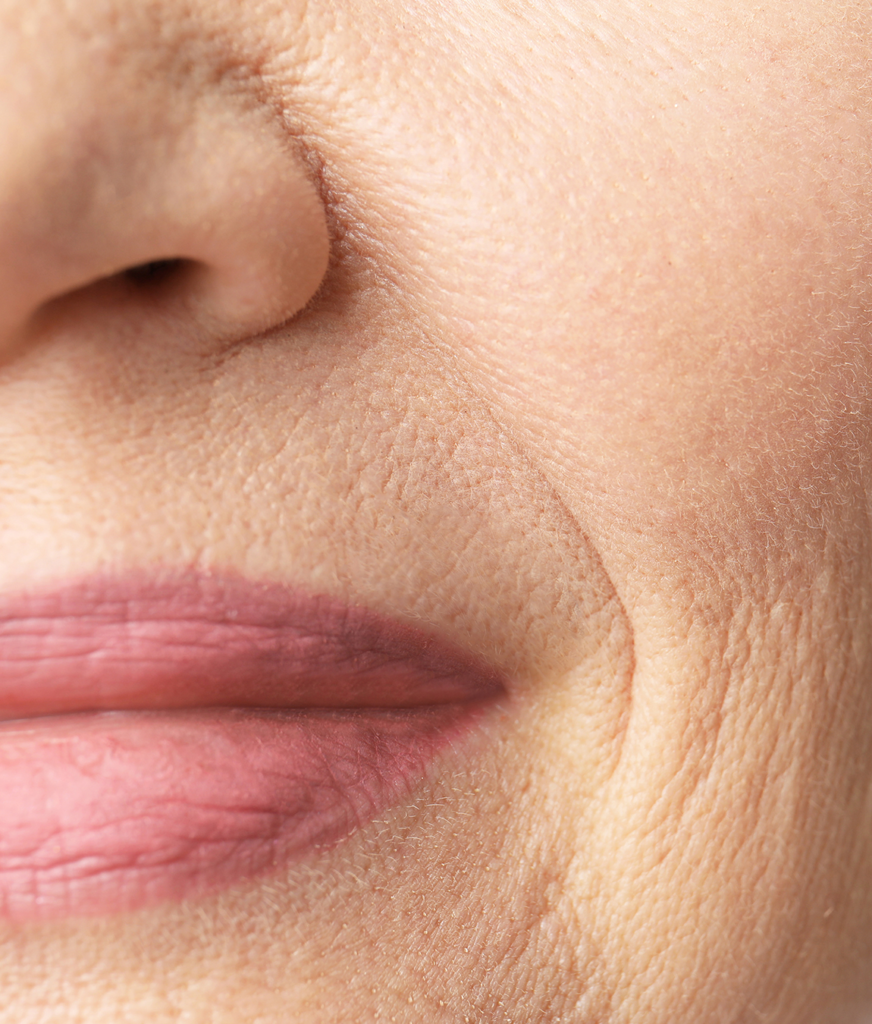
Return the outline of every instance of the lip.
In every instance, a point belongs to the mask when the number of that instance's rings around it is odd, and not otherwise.
[[[115,913],[211,892],[267,872],[333,844],[408,795],[446,745],[456,742],[506,688],[496,670],[429,633],[330,598],[228,576],[181,574],[144,579],[93,579],[44,593],[0,597],[0,916],[19,921]]]

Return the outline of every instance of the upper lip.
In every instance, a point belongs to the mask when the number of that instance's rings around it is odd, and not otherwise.
[[[258,583],[231,575],[185,573],[152,577],[94,578],[48,591],[0,597],[0,719],[15,719],[86,711],[212,707],[303,708],[408,708],[470,701],[497,695],[505,688],[501,675],[476,657],[433,635],[369,610],[281,585]]]

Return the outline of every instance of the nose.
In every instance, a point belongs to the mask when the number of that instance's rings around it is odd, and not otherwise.
[[[240,340],[288,320],[306,306],[319,287],[329,260],[329,236],[323,203],[298,149],[278,121],[260,104],[209,84],[186,87],[176,75],[149,75],[132,70],[103,75],[98,68],[76,66],[73,85],[63,80],[65,65],[59,61],[57,74],[20,86],[0,104],[0,131],[5,139],[0,149],[0,360],[61,324],[95,332],[120,319],[135,321],[139,332]],[[117,71],[117,57],[107,61],[108,69]]]

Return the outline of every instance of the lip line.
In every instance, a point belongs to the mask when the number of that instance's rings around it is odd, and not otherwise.
[[[161,710],[206,708],[313,709],[413,708],[477,702],[506,692],[505,678],[482,659],[433,634],[365,608],[279,584],[251,581],[235,574],[165,573],[90,578],[50,590],[0,595],[0,722],[87,711]]]

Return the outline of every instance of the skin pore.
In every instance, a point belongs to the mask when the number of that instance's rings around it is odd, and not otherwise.
[[[509,680],[505,698],[435,762],[411,794],[337,844],[220,893],[122,914],[0,926],[0,1022],[335,1024],[351,1021],[616,1024],[861,1024],[872,1011],[872,750],[870,746],[870,304],[871,8],[867,0],[607,2],[236,0],[2,0],[0,10],[0,444],[0,591],[6,594],[106,573],[201,571],[302,588],[427,630],[494,667]]]

